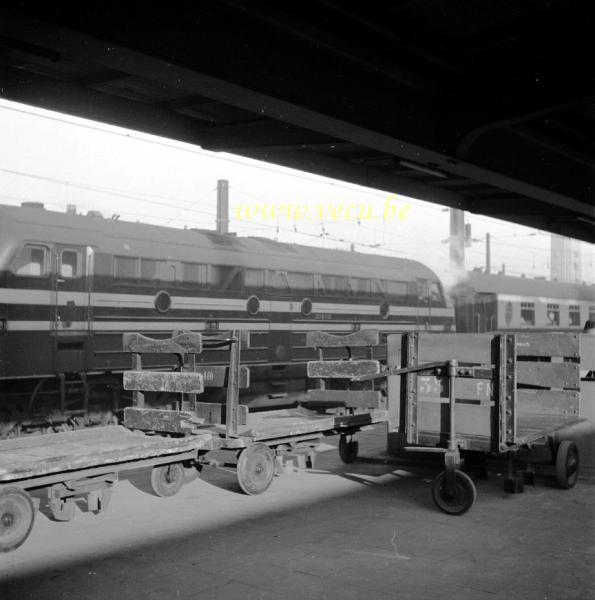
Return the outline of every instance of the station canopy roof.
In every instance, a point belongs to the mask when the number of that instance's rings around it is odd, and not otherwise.
[[[307,0],[291,3],[222,0],[188,3],[86,2],[80,5],[6,0],[0,9],[0,97],[192,143],[211,150],[226,151],[490,216],[593,242],[595,238],[594,167],[593,13],[590,3],[570,0],[400,0],[349,5],[332,0]]]

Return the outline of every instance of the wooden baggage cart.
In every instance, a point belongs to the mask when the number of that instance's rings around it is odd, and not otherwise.
[[[530,468],[520,475],[513,472],[513,454],[545,440],[555,456],[557,482],[564,488],[574,487],[578,476],[578,451],[575,442],[562,439],[564,430],[579,421],[580,362],[579,334],[548,333],[466,334],[413,333],[388,335],[388,367],[380,376],[386,376],[391,414],[389,436],[397,436],[400,446],[408,451],[444,453],[445,469],[432,483],[432,497],[438,507],[448,514],[464,514],[476,500],[476,489],[470,477],[460,469],[462,452],[469,456],[476,454],[507,454],[509,463],[505,487],[509,492],[522,491],[523,478],[532,479]],[[362,382],[379,376],[357,377]]]
[[[307,345],[319,348],[320,360],[308,364],[308,375],[320,381],[319,388],[310,391],[303,406],[288,409],[252,412],[239,402],[239,389],[249,386],[249,369],[240,365],[240,348],[238,332],[229,332],[203,340],[204,344],[229,348],[229,365],[199,366],[194,355],[201,351],[201,347],[188,348],[183,339],[155,340],[135,334],[125,334],[123,341],[124,349],[132,353],[134,370],[124,376],[124,388],[134,390],[134,406],[125,409],[125,425],[132,429],[172,435],[194,435],[206,430],[210,432],[210,454],[199,458],[201,462],[217,467],[234,468],[240,488],[247,494],[260,494],[269,487],[285,456],[296,455],[301,465],[313,465],[316,448],[325,436],[341,434],[340,451],[343,460],[354,460],[358,444],[347,437],[371,424],[389,420],[385,402],[377,392],[326,389],[324,382],[328,380],[348,382],[354,375],[379,371],[378,361],[324,361],[322,354],[325,347],[345,348],[347,355],[349,346],[378,346],[378,333],[363,332],[345,336],[316,333],[307,333]],[[181,373],[200,373],[205,386],[227,387],[227,404],[201,402],[197,397],[198,390],[182,389],[172,390],[181,393],[175,409],[152,409],[143,405],[143,391],[170,391],[167,373],[142,370],[142,353],[166,352],[179,353]],[[216,451],[223,451],[223,459],[215,459]]]

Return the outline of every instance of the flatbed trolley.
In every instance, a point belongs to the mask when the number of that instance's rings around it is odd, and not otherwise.
[[[534,475],[528,460],[528,451],[536,444],[548,444],[553,456],[558,484],[565,489],[573,488],[578,478],[579,455],[575,442],[564,438],[573,426],[579,423],[580,361],[580,334],[552,333],[478,334],[437,334],[422,332],[412,332],[405,334],[392,334],[387,337],[388,366],[381,374],[356,377],[355,381],[367,381],[386,376],[389,402],[392,410],[388,437],[396,435],[400,449],[411,452],[436,452],[444,454],[445,468],[432,483],[432,499],[439,508],[448,514],[461,515],[472,506],[476,498],[476,488],[470,477],[461,470],[461,453],[469,460],[480,461],[489,454],[506,454],[508,459],[508,473],[505,479],[505,491],[522,492],[524,482],[534,483]],[[526,451],[527,468],[520,472],[513,472],[513,457],[521,450]]]
[[[46,498],[53,518],[60,521],[69,521],[74,517],[77,500],[84,500],[89,511],[99,513],[107,508],[114,484],[121,472],[151,466],[151,485],[157,495],[168,496],[175,494],[181,487],[184,477],[184,465],[192,464],[207,446],[210,437],[208,433],[187,438],[171,438],[135,433],[122,426],[105,426],[53,434],[22,437],[0,441],[0,552],[7,552],[15,549],[24,543],[33,527],[36,507],[30,492],[39,492]]]

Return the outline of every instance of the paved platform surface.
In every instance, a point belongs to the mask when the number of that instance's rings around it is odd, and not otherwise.
[[[471,511],[457,518],[438,512],[430,498],[430,481],[440,470],[440,462],[386,464],[362,460],[345,466],[331,446],[318,457],[316,469],[277,476],[266,494],[251,497],[240,494],[233,474],[207,468],[199,478],[191,478],[175,498],[159,498],[146,492],[146,473],[140,472],[117,484],[108,511],[100,515],[79,512],[72,523],[56,523],[38,512],[32,535],[21,549],[0,556],[0,599],[5,600],[55,600],[111,599],[115,600],[224,599],[360,599],[587,600],[595,597],[595,465],[587,463],[575,488],[566,492],[556,487],[551,466],[538,466],[536,488],[529,487],[520,495],[506,495],[502,489],[504,462],[490,462],[490,479],[477,481],[478,499]],[[386,435],[381,427],[360,435],[360,455],[377,456],[384,451]]]

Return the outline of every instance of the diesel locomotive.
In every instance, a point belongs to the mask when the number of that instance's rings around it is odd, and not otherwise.
[[[306,331],[350,332],[371,327],[383,333],[420,329],[435,331],[454,331],[454,312],[435,273],[421,263],[410,260],[283,243],[256,237],[243,237],[206,230],[170,228],[103,218],[99,213],[78,214],[48,211],[39,203],[25,203],[21,206],[0,206],[0,438],[36,431],[48,431],[113,420],[127,400],[121,389],[121,373],[130,367],[130,356],[122,352],[122,332],[138,332],[151,337],[167,337],[178,331],[202,331],[206,336],[233,329],[241,331],[242,363],[250,366],[251,384],[241,400],[255,407],[296,403],[306,387],[305,363],[316,355],[305,343]],[[224,352],[212,347],[196,358],[206,364],[225,364]],[[172,357],[158,356],[153,366],[173,369]]]

